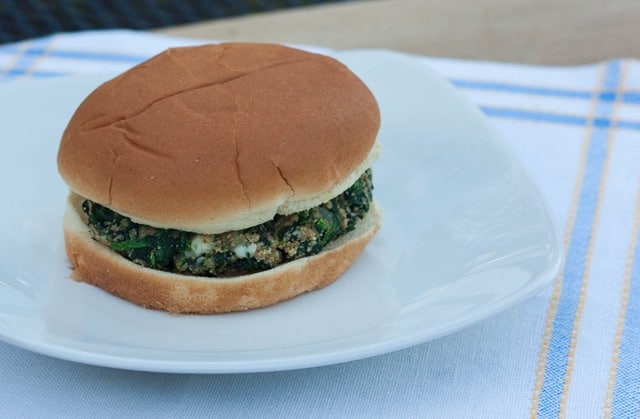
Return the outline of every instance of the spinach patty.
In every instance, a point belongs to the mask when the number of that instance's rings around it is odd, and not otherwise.
[[[290,215],[278,215],[271,221],[242,230],[210,235],[206,235],[170,229],[160,229],[136,223],[130,219],[89,200],[83,201],[82,208],[88,217],[88,224],[93,238],[103,243],[135,263],[151,268],[178,273],[202,276],[231,277],[269,269],[292,260],[319,253],[330,241],[354,229],[357,221],[363,218],[370,208],[373,188],[370,168],[346,191],[329,201],[316,207]]]

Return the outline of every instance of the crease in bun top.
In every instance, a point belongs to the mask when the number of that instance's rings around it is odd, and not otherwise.
[[[379,219],[372,196],[371,166],[378,154],[376,137],[380,124],[379,110],[373,94],[347,67],[332,58],[279,45],[242,43],[232,43],[169,49],[98,87],[79,105],[63,134],[58,154],[58,169],[71,191],[64,221],[65,243],[75,279],[89,283],[141,306],[177,313],[217,313],[263,307],[331,283],[345,271],[379,228]]]

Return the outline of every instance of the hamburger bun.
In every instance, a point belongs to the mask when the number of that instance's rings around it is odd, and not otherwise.
[[[348,68],[332,58],[278,45],[239,43],[169,49],[98,87],[80,104],[63,133],[57,159],[60,174],[71,190],[63,225],[67,253],[73,269],[73,278],[96,286],[136,304],[173,313],[218,313],[263,307],[324,286],[334,281],[350,266],[379,228],[379,215],[373,203],[352,230],[328,243],[319,253],[302,257],[262,271],[220,277],[198,276],[157,269],[134,263],[97,239],[81,206],[86,199],[146,227],[207,235],[217,235],[251,228],[284,216],[310,210],[343,194],[370,168],[378,153],[376,137],[380,124],[379,110],[373,94]]]

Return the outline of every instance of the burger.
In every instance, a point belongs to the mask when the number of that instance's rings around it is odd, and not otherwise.
[[[75,280],[88,283],[140,306],[176,313],[217,313],[247,310],[267,306],[331,284],[349,268],[379,228],[379,216],[372,198],[372,163],[379,153],[376,138],[380,123],[379,109],[372,93],[347,67],[332,58],[279,45],[243,43],[228,43],[168,49],[99,86],[77,108],[63,133],[57,158],[59,172],[70,189],[63,225],[66,250]]]

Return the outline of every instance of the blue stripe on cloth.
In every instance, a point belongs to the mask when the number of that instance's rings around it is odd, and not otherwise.
[[[30,68],[32,64],[46,52],[46,47],[51,41],[51,36],[47,37],[39,38],[30,41],[26,41],[16,48],[15,59],[10,65],[0,69],[0,79],[6,75],[15,75],[15,72],[20,72],[23,74]],[[38,54],[28,54],[25,52],[33,49],[39,51],[41,52]]]
[[[541,87],[536,87],[500,82],[476,81],[477,80],[449,79],[454,86],[461,88],[477,90],[487,90],[514,93],[520,93],[534,95],[553,96],[582,99],[591,99],[594,93],[587,91],[565,89]]]
[[[503,108],[488,106],[480,106],[480,108],[487,116],[494,117],[500,117],[504,118],[528,120],[532,121],[554,123],[583,126],[587,124],[588,119],[585,117],[574,115],[568,115],[549,113],[537,111],[532,111],[523,109]]]
[[[574,324],[585,273],[585,265],[591,238],[594,231],[594,220],[598,203],[599,186],[602,178],[607,152],[607,142],[609,133],[606,127],[592,126],[591,131],[584,176],[580,192],[575,222],[571,235],[562,280],[562,291],[553,325],[552,333],[547,354],[547,360],[539,403],[539,413],[541,417],[556,418],[560,413],[561,398],[565,383],[569,353],[572,342],[572,331],[578,325]],[[607,66],[603,86],[603,90],[615,90],[619,83],[621,65],[620,61],[611,61]],[[596,115],[611,115],[613,109],[612,102],[601,102],[597,104]]]
[[[150,56],[136,55],[128,55],[124,54],[100,52],[80,51],[51,50],[47,52],[50,57],[68,59],[89,60],[93,60],[113,62],[137,63],[146,60]],[[33,55],[38,56],[43,54],[43,48],[31,47],[21,52],[18,46],[10,45],[5,46],[0,46],[0,52],[4,53],[15,54],[21,53],[27,56]]]
[[[623,96],[623,101],[629,103],[640,104],[640,91],[633,91],[631,92],[625,92]]]
[[[636,238],[636,245],[627,306],[625,315],[623,332],[619,350],[618,363],[616,371],[616,379],[611,408],[612,418],[626,418],[637,417],[640,410],[640,386],[639,382],[640,372],[640,235]]]
[[[640,122],[630,121],[622,121],[618,120],[614,121],[605,117],[599,117],[592,119],[576,115],[566,115],[527,110],[523,109],[503,108],[488,106],[480,106],[480,108],[488,117],[495,117],[524,120],[548,123],[564,124],[568,125],[585,126],[592,123],[595,127],[606,128],[613,126],[620,129],[636,130],[640,131]]]
[[[588,100],[592,99],[595,93],[582,90],[551,88],[539,86],[529,86],[510,83],[481,81],[455,78],[449,81],[455,86],[462,89],[477,90],[482,90],[523,94],[566,98]],[[607,90],[598,93],[598,100],[603,101],[614,101],[618,99],[625,103],[640,104],[640,92],[627,92],[622,95],[622,98],[617,98],[616,91]]]
[[[6,72],[5,75],[0,76],[0,82],[4,82],[18,77],[23,76],[28,73],[30,77],[41,78],[45,78],[50,77],[61,76],[69,73],[65,73],[50,71],[42,71],[38,70],[30,72],[23,70],[13,69]]]
[[[626,121],[619,121],[616,123],[616,127],[620,129],[625,129],[636,130],[640,131],[640,122]]]

